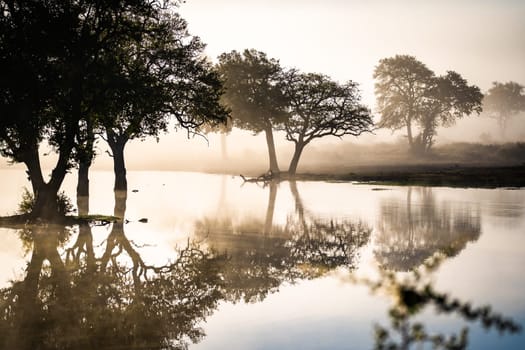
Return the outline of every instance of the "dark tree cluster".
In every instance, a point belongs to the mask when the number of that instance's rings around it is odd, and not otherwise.
[[[12,161],[25,164],[35,199],[32,213],[33,217],[50,218],[60,215],[57,206],[57,194],[67,172],[74,166],[79,166],[78,195],[88,195],[88,170],[94,156],[95,139],[98,134],[108,142],[114,158],[116,180],[114,189],[121,190],[127,189],[124,148],[128,140],[159,135],[171,123],[192,133],[202,124],[223,122],[229,113],[218,103],[223,89],[218,74],[204,57],[202,41],[188,33],[186,22],[173,12],[179,1],[143,0],[102,1],[88,0],[13,0],[0,2],[0,65],[3,69],[0,81],[0,153]],[[40,162],[39,150],[42,143],[48,143],[59,158],[48,180],[44,175]]]

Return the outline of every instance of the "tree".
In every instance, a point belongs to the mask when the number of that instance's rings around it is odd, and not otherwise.
[[[433,144],[438,126],[450,126],[458,119],[474,112],[481,113],[481,100],[483,96],[477,86],[468,84],[457,72],[449,71],[445,76],[437,76],[422,63],[412,56],[398,55],[394,57],[382,59],[374,72],[374,78],[376,79],[375,90],[377,98],[378,110],[381,115],[380,127],[396,130],[406,126],[409,145],[412,151],[428,151]],[[414,139],[412,127],[414,122],[418,122],[420,134]]]
[[[414,140],[412,128],[413,122],[418,120],[421,113],[420,108],[431,83],[433,76],[433,72],[422,63],[412,56],[402,55],[396,55],[395,57],[382,59],[379,61],[379,65],[375,68],[373,77],[376,79],[375,88],[375,93],[377,97],[377,108],[381,116],[380,127],[396,130],[401,128],[406,127],[407,131],[407,136],[410,147],[412,147]]]
[[[166,131],[169,123],[173,119],[178,127],[185,129],[189,132],[197,132],[204,123],[215,125],[226,121],[228,112],[218,103],[223,89],[218,74],[203,55],[204,45],[199,38],[190,36],[187,30],[187,24],[179,15],[165,13],[162,17],[143,23],[147,30],[147,36],[140,42],[131,41],[121,47],[118,58],[115,86],[109,92],[114,101],[111,112],[102,118],[105,133],[104,137],[110,146],[114,160],[115,190],[127,190],[127,183],[124,156],[124,148],[128,141],[134,139],[143,139],[148,136],[158,136],[162,131]]]
[[[105,114],[110,97],[104,94],[108,85],[111,60],[115,53],[114,49],[131,40],[140,40],[144,31],[142,24],[143,19],[157,16],[164,3],[159,1],[127,0],[113,3],[90,0],[64,1],[0,1],[0,66],[5,67],[0,84],[0,153],[12,161],[25,163],[35,198],[32,217],[52,218],[58,215],[57,194],[67,172],[76,162],[81,126],[91,116]],[[40,143],[46,141],[59,156],[48,182],[42,173],[39,154]]]
[[[368,108],[360,104],[360,98],[356,83],[350,81],[342,85],[335,82],[325,75],[317,74],[302,74],[293,70],[287,73],[287,83],[285,89],[290,105],[290,118],[286,120],[283,128],[286,132],[287,140],[293,142],[295,146],[294,154],[290,163],[288,173],[293,176],[296,172],[300,157],[306,145],[315,139],[327,136],[341,137],[345,135],[357,136],[372,129],[373,122]]]
[[[269,170],[276,176],[280,172],[277,160],[273,135],[273,129],[288,117],[286,110],[288,103],[282,90],[283,80],[283,73],[278,61],[267,57],[265,53],[253,50],[245,50],[242,54],[236,51],[220,54],[218,68],[225,85],[224,100],[232,112],[234,125],[242,129],[249,130],[257,134],[264,131],[267,143],[269,156]]]
[[[419,124],[421,131],[416,143],[416,150],[423,152],[428,152],[434,143],[434,138],[437,133],[437,128],[439,125],[447,127],[453,125],[457,119],[475,112],[479,114],[482,109],[481,103],[483,96],[478,87],[473,85],[469,86],[466,81],[457,73],[449,70],[446,75],[434,78],[431,86],[428,91],[422,106],[422,113],[419,120]]]
[[[497,119],[502,136],[504,133],[508,122],[510,118],[519,113],[525,111],[525,101],[524,86],[511,81],[506,83],[493,82],[493,86],[488,91],[483,100],[483,107],[488,116],[492,118]]]

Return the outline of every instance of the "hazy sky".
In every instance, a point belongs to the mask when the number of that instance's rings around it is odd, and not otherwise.
[[[374,103],[372,73],[379,59],[399,54],[409,54],[415,56],[438,74],[442,74],[447,70],[455,70],[486,92],[492,81],[517,81],[525,85],[525,1],[521,0],[418,0],[374,0],[368,1],[344,0],[188,0],[180,9],[180,13],[187,19],[192,34],[200,36],[207,45],[207,53],[214,59],[222,52],[252,48],[267,52],[269,56],[279,59],[284,66],[293,66],[308,72],[318,72],[327,74],[340,81],[351,79],[361,84],[364,100],[370,105]]]

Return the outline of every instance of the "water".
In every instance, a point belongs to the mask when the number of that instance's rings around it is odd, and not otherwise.
[[[0,311],[0,345],[6,348],[154,348],[233,349],[370,349],[391,343],[406,349],[430,349],[438,338],[468,349],[523,349],[525,334],[508,332],[515,325],[525,325],[525,283],[522,272],[525,261],[525,190],[375,186],[344,183],[308,182],[270,184],[265,187],[243,182],[239,177],[175,172],[129,172],[127,195],[113,193],[111,172],[92,172],[89,212],[123,217],[128,221],[104,226],[64,228],[60,227],[2,228],[0,252]],[[12,214],[16,209],[26,180],[21,170],[0,170],[0,215]],[[74,194],[75,180],[71,175],[63,186],[67,194]],[[485,330],[483,321],[491,326]]]

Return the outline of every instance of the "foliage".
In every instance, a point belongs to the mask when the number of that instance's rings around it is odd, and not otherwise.
[[[75,210],[74,205],[69,197],[63,191],[58,193],[57,198],[57,205],[58,215],[63,216],[73,213]],[[33,194],[26,188],[24,188],[21,201],[18,206],[18,210],[17,213],[22,215],[31,213],[35,204],[35,198]]]
[[[445,76],[438,76],[413,56],[397,55],[397,56],[380,60],[379,65],[375,68],[374,75],[376,81],[375,90],[377,98],[378,108],[381,118],[379,126],[396,130],[406,126],[409,145],[414,151],[427,152],[432,147],[438,126],[450,126],[458,119],[474,112],[481,113],[481,101],[483,97],[478,87],[473,85],[468,85],[466,80],[457,73],[449,70]],[[412,125],[417,122],[421,133],[417,138],[413,137]]]
[[[371,130],[373,123],[369,109],[360,104],[360,97],[357,84],[351,81],[344,84],[338,84],[325,75],[311,73],[307,74],[300,73],[295,70],[291,70],[286,75],[285,92],[290,104],[290,117],[286,121],[283,128],[286,132],[286,138],[295,144],[295,153],[289,168],[290,174],[295,174],[300,155],[304,147],[316,138],[331,136],[341,137],[345,135],[357,136]]]
[[[119,52],[115,84],[109,92],[113,98],[111,113],[102,119],[107,133],[112,132],[127,139],[142,138],[149,136],[157,136],[160,131],[165,131],[172,116],[178,127],[193,131],[206,122],[219,124],[226,121],[227,112],[219,103],[222,87],[218,74],[204,56],[203,51],[205,46],[198,37],[191,36],[187,30],[187,23],[177,13],[163,13],[159,19],[152,18],[143,24],[146,29],[145,37],[139,43],[131,40],[118,48]]]
[[[482,111],[481,102],[483,96],[478,87],[468,85],[466,80],[457,73],[449,70],[445,76],[435,77],[433,80],[433,86],[428,90],[423,102],[423,106],[419,121],[421,132],[417,139],[417,143],[421,151],[428,151],[434,143],[434,138],[437,133],[437,127],[440,125],[447,127],[453,125],[457,119],[475,112],[478,114]]]
[[[286,108],[288,102],[282,90],[283,80],[283,73],[279,63],[276,59],[268,58],[266,54],[252,49],[240,53],[236,51],[221,54],[219,58],[218,69],[225,85],[225,92],[223,97],[226,105],[231,108],[234,125],[240,128],[258,133],[268,127],[272,127],[281,123],[287,118]]]
[[[115,68],[112,84],[105,93],[112,97],[109,112],[100,119],[104,127],[105,138],[111,148],[114,158],[114,166],[116,178],[115,189],[122,190],[127,188],[126,174],[124,160],[124,147],[130,139],[143,139],[148,136],[158,136],[161,132],[166,131],[170,122],[174,121],[175,127],[184,129],[191,133],[198,133],[202,125],[206,124],[214,126],[226,122],[228,112],[219,102],[222,92],[222,84],[217,73],[203,54],[204,45],[198,37],[190,36],[187,30],[187,23],[177,13],[162,13],[158,18],[154,17],[144,21],[145,34],[141,41],[129,40],[116,49]]]
[[[417,120],[420,113],[420,105],[431,85],[431,81],[434,74],[421,62],[412,56],[402,55],[396,55],[395,57],[381,59],[378,66],[375,68],[373,77],[376,79],[375,88],[377,99],[377,108],[381,116],[380,127],[388,128],[395,130],[405,127],[410,127],[413,120]],[[411,135],[409,130],[409,142],[411,142]]]
[[[488,91],[483,100],[483,106],[484,110],[489,117],[497,119],[502,133],[505,131],[508,121],[512,116],[525,111],[525,95],[524,91],[525,87],[515,82],[510,81],[506,83],[493,82],[493,86]]]
[[[15,0],[0,2],[0,65],[6,69],[0,82],[0,153],[15,162],[22,162],[26,165],[35,196],[35,216],[52,216],[56,211],[54,206],[56,196],[67,171],[80,158],[81,146],[84,142],[83,126],[95,117],[108,114],[115,98],[114,89],[119,90],[123,95],[125,87],[114,76],[122,67],[118,59],[122,46],[142,41],[147,30],[143,23],[157,17],[176,1],[166,1],[126,0],[114,2],[103,2],[92,0],[78,0],[66,1]],[[58,159],[49,181],[45,182],[41,169],[38,148],[42,141],[47,141],[58,155]]]

